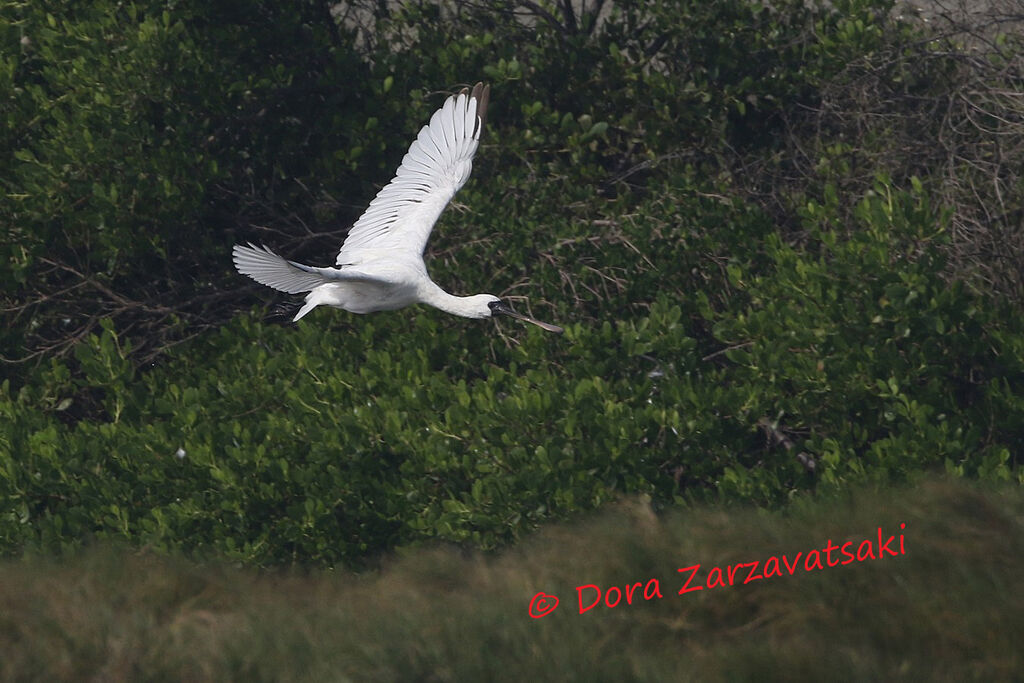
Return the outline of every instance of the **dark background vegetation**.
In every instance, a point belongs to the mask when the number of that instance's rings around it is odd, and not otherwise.
[[[876,0],[580,2],[174,2],[0,2],[0,678],[16,680],[572,680],[768,680],[1008,680],[1019,673],[1021,515],[1024,445],[1024,54],[1021,1],[911,6]],[[509,321],[466,321],[423,307],[365,316],[320,309],[297,325],[281,324],[288,300],[232,271],[231,244],[261,241],[291,258],[328,265],[354,219],[391,175],[417,130],[449,93],[481,79],[493,87],[488,123],[473,177],[441,219],[426,254],[432,277],[455,294],[491,292],[567,329],[563,337]],[[574,586],[670,579],[683,564],[745,562],[895,527],[907,522],[907,556],[581,615],[571,610]],[[539,590],[563,596],[559,613],[534,621],[525,610]],[[559,521],[624,500],[584,525]]]
[[[255,565],[361,566],[395,547],[437,538],[491,550],[539,525],[627,494],[649,494],[656,507],[710,499],[778,507],[805,491],[836,492],[858,482],[901,482],[926,471],[1019,483],[1024,442],[1024,281],[1021,276],[1024,145],[1020,4],[976,15],[938,6],[927,16],[879,0],[572,3],[101,2],[2,3],[0,13],[2,384],[0,391],[0,552],[72,550],[93,537]],[[502,321],[468,322],[422,308],[363,317],[322,309],[296,327],[263,319],[282,298],[234,274],[228,253],[236,241],[264,242],[290,257],[327,265],[352,221],[392,173],[414,134],[449,92],[480,79],[492,85],[492,109],[472,180],[441,220],[427,253],[432,276],[453,293],[490,291],[568,329],[563,338]]]

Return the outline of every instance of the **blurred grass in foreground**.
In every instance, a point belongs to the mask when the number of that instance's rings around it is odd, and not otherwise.
[[[0,676],[4,680],[276,680],[896,680],[1010,680],[1024,670],[1019,638],[1024,631],[1024,602],[1020,590],[1020,562],[1024,555],[1024,492],[1015,488],[992,489],[960,481],[930,480],[911,488],[856,492],[844,501],[799,502],[781,514],[709,506],[656,517],[643,502],[626,503],[577,523],[552,526],[517,548],[492,557],[445,548],[409,550],[386,562],[383,570],[358,576],[327,572],[259,573],[110,549],[94,549],[61,566],[46,558],[29,558],[0,564]],[[820,548],[831,538],[836,543],[899,533],[903,522],[906,554],[807,572],[801,567],[791,576],[679,595],[684,579],[677,569],[701,562],[700,580],[710,568]],[[577,585],[621,586],[658,578],[664,598],[644,601],[638,588],[632,605],[599,606],[579,615]],[[544,618],[532,619],[526,608],[538,590],[560,596],[559,608]]]

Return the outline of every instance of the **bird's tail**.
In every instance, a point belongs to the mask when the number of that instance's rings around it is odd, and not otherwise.
[[[330,280],[279,256],[265,247],[258,247],[250,243],[248,246],[235,245],[233,249],[233,259],[236,270],[262,284],[287,293],[295,293],[308,292]]]

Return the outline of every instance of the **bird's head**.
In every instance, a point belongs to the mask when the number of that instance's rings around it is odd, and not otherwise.
[[[563,328],[558,326],[540,321],[529,316],[515,311],[509,305],[492,295],[483,294],[478,297],[486,308],[483,317],[493,317],[500,314],[529,322],[551,332],[560,333],[564,332]]]

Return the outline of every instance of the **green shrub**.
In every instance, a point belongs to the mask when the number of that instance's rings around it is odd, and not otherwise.
[[[367,195],[373,186],[360,184],[354,168],[385,167],[382,151],[390,130],[371,126],[365,111],[375,91],[349,34],[330,23],[326,7],[318,2],[258,3],[233,8],[217,3],[100,3],[7,4],[0,9],[0,39],[5,57],[0,72],[0,116],[4,121],[0,159],[0,259],[8,266],[0,271],[6,313],[16,311],[20,324],[6,328],[0,337],[5,358],[22,358],[27,350],[52,355],[68,348],[67,342],[94,331],[97,319],[110,316],[139,328],[136,347],[160,346],[167,328],[207,324],[211,284],[221,282],[226,271],[223,253],[237,229],[269,221],[298,228],[323,218],[329,198],[325,178]]]
[[[598,245],[610,264],[638,258],[628,244],[657,233],[648,274],[634,278],[610,301],[647,307],[594,325],[574,322],[569,305],[554,305],[566,336],[449,318],[427,308],[363,317],[324,310],[295,327],[266,326],[243,317],[181,348],[161,366],[137,373],[112,327],[77,350],[82,379],[73,380],[61,364],[2,404],[11,421],[1,487],[10,505],[0,525],[5,550],[73,545],[88,537],[115,537],[160,548],[223,554],[253,563],[356,564],[397,544],[438,537],[490,549],[518,537],[545,519],[596,506],[623,493],[649,493],[657,502],[709,497],[776,505],[808,487],[903,479],[913,472],[943,468],[991,479],[1020,479],[1022,324],[994,303],[942,279],[943,220],[921,192],[901,192],[882,182],[855,210],[862,224],[842,235],[835,227],[836,196],[804,208],[808,239],[802,248],[783,243],[748,206],[717,207],[723,222],[699,234],[688,211],[706,200],[679,196],[679,214],[652,211],[653,218],[624,221],[621,241]],[[62,426],[58,418],[75,410],[68,401],[99,400],[106,418]],[[758,236],[764,243],[751,257],[714,262],[713,253],[739,253],[736,243]],[[771,434],[781,434],[817,462],[813,476]],[[483,281],[490,259],[462,272]],[[494,223],[509,221],[501,212],[480,211]]]
[[[658,505],[708,497],[777,507],[808,489],[905,478],[933,468],[985,479],[1021,479],[1024,331],[1013,305],[948,277],[949,207],[934,200],[935,179],[871,179],[842,129],[796,132],[786,128],[820,103],[853,61],[903,49],[913,29],[890,23],[887,2],[840,2],[833,7],[732,1],[723,3],[660,2],[614,9],[598,29],[591,14],[535,16],[536,26],[497,20],[510,5],[365,4],[369,29],[334,20],[323,3],[254,3],[245,10],[195,2],[1,7],[0,114],[6,119],[0,202],[5,324],[0,340],[8,360],[31,341],[42,362],[14,367],[0,394],[0,553],[71,548],[95,537],[258,564],[358,565],[397,545],[439,538],[494,549],[542,523],[627,493],[649,494]],[[320,309],[297,326],[277,327],[235,312],[253,299],[226,286],[231,241],[263,237],[290,256],[325,262],[347,222],[390,174],[412,136],[451,86],[485,76],[493,82],[492,108],[474,179],[439,223],[427,256],[432,277],[454,293],[490,291],[567,328],[564,338],[504,322],[455,320],[432,310],[413,309],[364,317]],[[862,143],[870,153],[893,143],[877,131]]]
[[[170,343],[239,311],[236,301],[219,293],[232,282],[224,253],[232,242],[265,237],[300,258],[332,247],[393,168],[446,89],[469,80],[490,79],[495,91],[478,176],[502,176],[493,170],[521,167],[529,178],[567,185],[600,185],[599,203],[618,193],[642,192],[656,165],[679,159],[710,178],[729,173],[733,158],[778,153],[783,111],[815,106],[819,88],[854,55],[876,50],[887,2],[847,2],[837,9],[786,1],[770,9],[749,0],[713,4],[681,1],[616,6],[599,21],[596,15],[536,17],[532,26],[511,19],[509,3],[404,3],[393,11],[374,2],[332,6],[363,18],[336,21],[328,4],[310,0],[288,4],[257,2],[244,8],[191,1],[172,4],[154,0],[139,3],[19,4],[0,7],[0,33],[5,55],[0,72],[0,114],[7,125],[0,135],[6,154],[0,155],[0,258],[10,267],[0,272],[5,308],[18,322],[0,331],[0,353],[7,358],[61,355],[107,316],[133,337],[136,356],[150,358]],[[513,264],[523,256],[510,248],[500,256]]]

